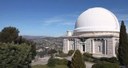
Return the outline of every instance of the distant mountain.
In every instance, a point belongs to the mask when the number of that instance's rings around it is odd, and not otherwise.
[[[26,39],[32,40],[33,39],[39,39],[47,37],[48,36],[34,36],[26,35],[21,36]]]

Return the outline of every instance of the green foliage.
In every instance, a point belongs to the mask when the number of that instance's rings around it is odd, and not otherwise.
[[[65,59],[61,59],[53,58],[53,56],[51,56],[48,61],[48,62],[47,66],[51,68],[55,68],[56,65],[67,65],[68,61]]]
[[[28,68],[32,67],[30,65],[32,58],[33,60],[36,54],[36,48],[34,43],[25,39],[18,35],[19,32],[18,29],[17,29],[14,27],[5,27],[0,33],[0,68]]]
[[[46,65],[34,65],[36,66],[32,66],[32,68],[50,68]],[[55,68],[69,68],[65,65],[56,65]]]
[[[83,53],[83,57],[84,61],[91,61],[89,62],[93,61],[92,56],[92,54],[85,52],[87,53]]]
[[[3,29],[2,30],[0,34],[0,42],[9,43],[14,42],[18,37],[18,33],[19,33],[18,29],[17,29],[14,27],[6,27]]]
[[[126,30],[126,28],[123,21],[122,20],[120,31],[120,35],[119,39],[120,37],[119,42],[118,54],[116,55],[118,55],[118,59],[119,59],[121,65],[124,65],[128,67],[128,40]]]
[[[25,40],[27,39],[22,38],[22,36],[18,36],[18,38],[13,42],[16,44],[20,44],[25,43],[29,45],[31,45],[32,58],[33,59],[34,59],[37,53],[36,52],[36,46],[34,45],[37,45],[33,42],[29,40]]]
[[[67,65],[68,61],[69,60],[63,59],[54,59],[57,66],[58,65]]]
[[[86,68],[86,66],[83,60],[82,55],[79,50],[76,50],[71,62],[71,68]]]
[[[56,62],[54,58],[52,57],[54,56],[51,56],[48,61],[47,66],[50,68],[55,68],[56,63],[54,62]]]
[[[48,51],[48,54],[54,54],[58,52],[54,49],[52,49]]]
[[[118,61],[116,57],[106,58],[107,57],[103,57],[98,60],[103,61],[113,63],[118,63]]]
[[[98,63],[104,62],[117,63],[118,64],[119,63],[116,57],[112,57],[108,58],[106,57],[98,58],[94,58],[93,56],[93,62]]]
[[[4,44],[6,43],[0,43],[0,68],[30,68],[30,64],[32,59],[31,46],[32,45],[28,45],[24,43],[25,44],[16,44],[10,43]]]
[[[67,57],[68,55],[64,53],[61,53],[55,56],[62,57]]]
[[[103,63],[97,63],[92,66],[92,68],[120,68],[118,64],[105,62]]]
[[[74,52],[74,50],[69,50],[68,55],[69,56],[71,56]]]

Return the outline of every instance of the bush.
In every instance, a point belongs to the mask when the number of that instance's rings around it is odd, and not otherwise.
[[[93,61],[92,56],[92,54],[85,52],[87,53],[83,53],[83,57],[84,61]]]
[[[48,67],[53,68],[55,67],[55,62],[56,62],[54,58],[52,57],[54,56],[51,56],[48,61],[47,65]]]
[[[93,62],[98,63],[104,62],[117,63],[118,64],[119,63],[116,57],[106,58],[107,57],[98,58],[94,58],[93,56]]]
[[[71,68],[86,68],[85,62],[83,60],[81,52],[78,50],[76,50],[74,56],[72,57],[71,64]]]
[[[63,59],[52,58],[54,57],[52,55],[51,57],[48,61],[48,62],[47,66],[51,68],[53,68],[57,65],[67,65],[68,61],[69,60]]]
[[[69,60],[63,59],[55,59],[55,63],[58,65],[67,65],[68,61]]]
[[[112,63],[118,63],[118,61],[116,57],[113,57],[109,58],[104,57],[99,59],[101,60],[99,61],[104,61]]]
[[[26,44],[24,43],[25,44],[20,44],[6,43],[0,43],[0,68],[29,68],[30,66],[30,65],[32,58],[31,45]]]
[[[68,55],[69,56],[71,56],[74,52],[74,50],[69,50]]]
[[[67,57],[68,55],[64,53],[61,53],[55,56],[62,57]]]
[[[119,65],[114,63],[111,63],[106,62],[102,63],[98,63],[93,65],[92,68],[119,68]]]

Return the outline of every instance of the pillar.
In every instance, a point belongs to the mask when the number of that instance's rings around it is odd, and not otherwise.
[[[105,56],[107,53],[107,49],[106,40],[104,38],[104,50],[105,48],[104,52]]]
[[[94,39],[90,40],[92,41],[92,53],[95,53],[95,46]]]

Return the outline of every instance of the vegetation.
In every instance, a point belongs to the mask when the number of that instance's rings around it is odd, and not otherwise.
[[[71,56],[74,52],[74,50],[69,50],[68,55],[69,56]]]
[[[14,42],[18,37],[18,33],[19,33],[18,29],[17,29],[14,27],[6,27],[3,29],[2,30],[0,34],[0,42],[9,43]]]
[[[54,54],[58,52],[54,49],[52,49],[48,51],[48,54]]]
[[[55,62],[55,58],[54,60],[53,56],[51,56],[48,61],[47,67],[48,66],[50,68],[55,68],[56,63]]]
[[[56,65],[67,65],[68,61],[69,60],[63,59],[54,59]]]
[[[34,65],[36,66],[32,66],[32,68],[50,68],[46,65]],[[56,65],[55,68],[69,68],[65,65]]]
[[[118,61],[116,57],[107,58],[105,57],[101,57],[103,58],[98,59],[103,62],[104,60],[104,62],[117,63],[118,65]]]
[[[0,33],[0,62],[1,60],[0,64],[0,68],[29,68],[31,67],[30,64],[32,60],[32,58],[33,60],[36,54],[36,48],[34,43],[23,38],[21,37],[23,36],[19,36],[18,32],[19,34],[19,32],[17,28],[13,27],[5,27]]]
[[[83,60],[86,61],[92,62],[93,60],[92,56],[93,58],[92,54],[85,52],[87,53],[83,53]]]
[[[48,65],[48,67],[53,68],[57,65],[67,65],[68,61],[65,59],[60,59],[54,58],[52,55],[48,61],[47,67]]]
[[[126,30],[126,28],[123,21],[122,20],[120,31],[120,35],[119,39],[120,37],[119,42],[118,54],[118,58],[120,62],[120,64],[126,66],[128,68],[128,40]]]
[[[96,58],[91,55],[93,54],[87,53],[83,53],[83,60],[85,61],[97,63],[105,62],[116,63],[118,64],[119,63],[116,57],[112,57],[108,58],[106,57]]]
[[[59,53],[61,54],[57,54],[56,56],[61,57],[67,57],[68,55],[64,53]]]
[[[119,63],[116,57],[112,57],[108,58],[107,57],[95,58],[93,56],[93,62],[95,63],[99,63],[106,62],[119,64]]]
[[[38,39],[36,38],[30,40],[32,40],[36,43],[38,48],[45,47],[49,47],[51,49],[56,49],[56,51],[62,50],[62,44],[63,46],[62,42],[63,44],[63,39],[59,37],[55,38],[56,37],[42,37],[44,38],[40,37],[42,38],[39,37]],[[25,36],[25,38],[26,38],[26,37]]]
[[[92,66],[92,68],[120,68],[118,64],[105,62],[103,63],[97,63]]]
[[[7,43],[8,44],[4,43],[0,43],[0,68],[30,68],[30,65],[32,58],[31,45],[25,44],[26,43],[21,44]]]
[[[71,68],[86,68],[85,64],[83,60],[82,55],[79,50],[76,50],[71,62]]]

